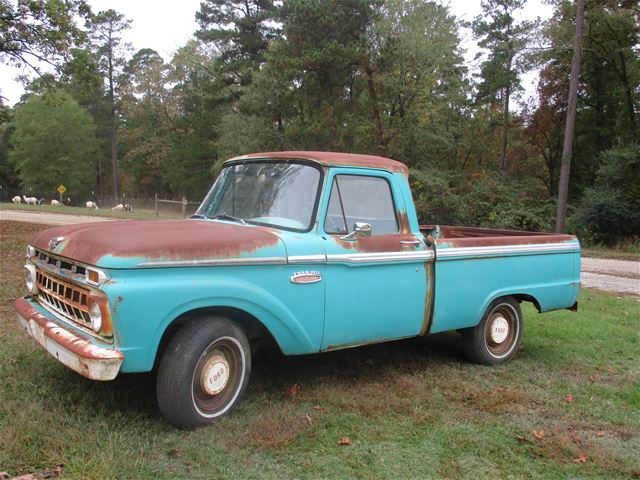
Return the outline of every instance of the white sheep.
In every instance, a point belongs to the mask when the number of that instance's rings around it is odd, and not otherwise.
[[[120,211],[124,210],[124,206],[123,204],[119,204],[115,206],[111,209],[114,210]]]
[[[94,208],[96,211],[99,208],[97,204],[97,203],[91,201],[87,201],[85,204],[86,208]]]
[[[22,200],[20,196],[16,195],[10,200],[15,204],[21,204],[21,202]]]
[[[39,200],[35,197],[27,197],[23,195],[24,202],[28,205],[36,205],[38,201]]]
[[[54,199],[52,200],[51,201],[51,205],[54,206],[59,206],[61,205],[59,201]]]

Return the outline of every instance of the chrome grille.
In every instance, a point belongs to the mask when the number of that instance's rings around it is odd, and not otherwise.
[[[39,269],[36,269],[36,281],[38,289],[38,302],[58,314],[83,326],[90,328],[90,324],[89,307],[88,302],[90,293],[88,289],[69,283],[53,277]]]

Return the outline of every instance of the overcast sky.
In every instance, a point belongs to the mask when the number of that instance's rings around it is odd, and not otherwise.
[[[95,12],[111,8],[123,14],[132,21],[131,29],[124,34],[125,40],[132,44],[134,51],[144,48],[153,48],[168,61],[176,49],[186,43],[196,29],[195,13],[199,8],[201,0],[182,0],[178,2],[169,2],[165,0],[88,0]],[[31,75],[30,71],[25,71],[0,63],[0,94],[8,99],[10,105],[15,104],[23,92],[22,85],[14,80],[19,75],[25,73]],[[461,19],[469,21],[481,13],[480,0],[438,0],[450,5],[452,13]],[[543,4],[542,0],[528,0],[520,18],[534,19],[539,16],[543,21],[551,16],[552,8],[548,5]],[[466,59],[470,67],[477,49],[469,32],[464,32],[463,47],[467,50]],[[533,92],[537,74],[529,73],[523,79],[523,85],[527,92]]]

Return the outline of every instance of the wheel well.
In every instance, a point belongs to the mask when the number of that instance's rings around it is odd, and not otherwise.
[[[541,308],[537,300],[533,296],[525,294],[514,294],[516,295],[511,295],[520,303],[524,301],[531,302],[535,307],[539,314],[541,312]]]
[[[175,333],[184,325],[195,318],[211,316],[221,316],[233,321],[241,327],[246,335],[252,347],[252,350],[258,346],[268,348],[276,348],[281,351],[279,346],[270,332],[256,317],[240,309],[229,307],[207,307],[193,310],[185,313],[175,318],[165,330],[159,344],[156,354],[154,365],[155,369],[168,343]]]

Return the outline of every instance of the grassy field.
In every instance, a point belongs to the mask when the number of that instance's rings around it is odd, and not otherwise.
[[[512,363],[495,368],[472,365],[464,360],[455,333],[306,357],[286,358],[273,353],[255,358],[249,391],[242,406],[219,424],[195,431],[180,431],[169,426],[161,419],[154,399],[154,381],[151,375],[124,376],[111,383],[89,382],[56,362],[17,327],[10,300],[23,293],[22,268],[26,238],[42,226],[0,221],[0,433],[0,470],[13,475],[46,470],[63,463],[63,478],[99,479],[120,478],[339,478],[384,479],[427,478],[476,479],[489,478],[640,478],[640,303],[637,297],[619,297],[583,289],[579,314],[565,311],[540,315],[526,305],[523,347]],[[348,437],[352,445],[338,445],[342,437]]]

